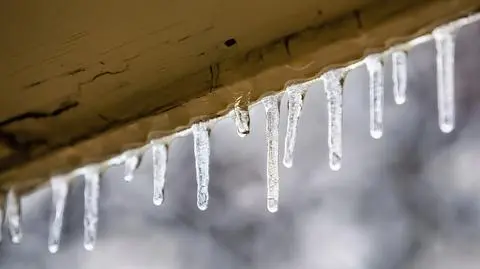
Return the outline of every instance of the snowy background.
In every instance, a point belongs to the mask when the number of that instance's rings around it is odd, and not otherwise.
[[[22,199],[24,239],[19,246],[4,240],[0,247],[0,269],[52,268],[115,268],[119,269],[136,268],[314,268],[327,269],[478,268],[480,264],[480,91],[480,24],[463,27],[458,36],[456,59],[457,130],[447,135],[441,133],[437,124],[435,54],[434,43],[428,43],[414,48],[409,54],[407,103],[400,107],[393,102],[390,61],[386,61],[385,126],[383,139],[375,140],[369,136],[368,81],[365,66],[354,71],[347,78],[344,99],[344,158],[340,172],[331,172],[328,166],[326,107],[322,85],[317,85],[308,92],[300,123],[293,169],[280,168],[280,208],[277,214],[267,213],[265,193],[266,177],[266,149],[263,106],[252,109],[252,133],[244,139],[238,138],[233,122],[229,120],[218,123],[211,132],[212,152],[211,161],[210,202],[208,210],[203,213],[196,208],[196,188],[192,136],[176,139],[170,148],[165,204],[159,208],[152,205],[151,154],[145,156],[133,182],[123,182],[123,167],[115,167],[105,173],[101,182],[100,213],[98,240],[95,251],[87,252],[83,248],[83,180],[76,180],[70,190],[66,211],[63,235],[59,252],[52,256],[46,248],[51,204],[50,190],[46,188]],[[282,153],[285,129],[286,105],[283,101],[281,109],[281,147]]]

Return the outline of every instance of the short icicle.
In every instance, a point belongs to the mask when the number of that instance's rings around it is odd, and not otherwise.
[[[262,102],[265,108],[266,116],[266,129],[267,151],[267,210],[273,213],[278,211],[279,195],[279,168],[278,164],[279,160],[279,114],[280,100],[279,96],[270,96],[263,99]]]
[[[210,151],[209,130],[207,124],[204,122],[200,122],[192,125],[192,130],[194,142],[194,151],[196,172],[197,190],[197,205],[200,210],[206,210],[208,206],[209,196],[208,188],[209,184],[209,165]]]
[[[288,168],[291,168],[293,164],[293,157],[296,140],[298,125],[299,120],[303,106],[305,93],[306,91],[304,86],[300,85],[295,85],[287,88],[286,92],[287,96],[287,108],[288,106],[287,124],[283,162],[284,166]]]
[[[377,139],[381,138],[383,134],[383,120],[384,98],[384,70],[382,60],[380,54],[376,54],[366,57],[366,65],[369,75],[369,79],[370,113],[370,133],[373,139]]]
[[[132,181],[134,177],[134,173],[135,171],[138,167],[140,162],[140,158],[138,155],[138,154],[131,152],[133,153],[127,154],[127,155],[124,166],[125,166],[124,180],[128,182]]]
[[[23,236],[21,224],[20,202],[13,188],[7,193],[6,204],[6,220],[8,225],[8,229],[10,234],[12,243],[19,244]]]
[[[62,177],[52,177],[50,181],[52,193],[52,212],[49,229],[48,248],[51,253],[55,253],[58,251],[61,238],[62,228],[63,224],[64,212],[68,190],[68,183],[66,178]]]
[[[407,76],[407,53],[402,50],[397,50],[392,53],[392,71],[393,89],[394,99],[396,104],[399,105],[404,104],[406,101]]]
[[[98,212],[99,187],[100,173],[98,169],[93,169],[86,172],[84,176],[85,180],[84,199],[84,211],[84,248],[87,250],[93,250],[95,245],[97,234]]]
[[[342,152],[342,135],[343,113],[343,81],[345,73],[343,69],[336,69],[326,73],[321,77],[324,83],[325,92],[327,101],[328,123],[328,137],[329,159],[329,166],[333,171],[337,171],[341,168]]]
[[[161,142],[153,140],[151,143],[152,147],[153,163],[153,204],[157,206],[161,205],[164,200],[164,192],[166,177],[167,157],[168,159],[167,150],[167,145]]]
[[[249,113],[248,108],[244,107],[242,107],[237,103],[234,108],[233,111],[233,118],[237,129],[237,133],[240,137],[244,137],[250,133],[250,117]]]
[[[438,28],[432,32],[435,40],[437,55],[436,54],[437,74],[437,96],[438,106],[439,126],[442,132],[449,133],[455,128],[455,118],[454,73],[455,36],[454,30],[447,27],[443,28]]]

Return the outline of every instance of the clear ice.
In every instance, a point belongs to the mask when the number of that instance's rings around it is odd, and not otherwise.
[[[153,204],[158,206],[162,204],[164,200],[164,190],[166,177],[166,173],[167,159],[168,158],[167,151],[167,146],[161,142],[153,141],[150,143],[152,144],[153,166]]]
[[[240,137],[244,137],[250,133],[250,117],[249,113],[248,108],[244,108],[237,104],[236,104],[233,111],[233,116],[235,124],[237,129],[237,133]]]
[[[125,169],[124,180],[128,182],[132,181],[134,177],[134,173],[135,171],[138,167],[140,161],[140,157],[136,154],[132,153],[131,156],[128,156],[125,161]]]
[[[199,122],[192,126],[192,130],[194,141],[194,151],[196,172],[197,190],[197,205],[200,210],[206,210],[208,206],[209,194],[208,190],[209,180],[209,165],[210,151],[209,130],[207,124],[203,122]]]
[[[406,103],[407,74],[407,53],[402,50],[397,50],[392,53],[392,69],[393,91],[395,103],[399,105]]]
[[[261,100],[265,108],[266,116],[266,130],[267,152],[267,210],[273,213],[274,212],[278,211],[279,189],[279,169],[278,165],[279,159],[279,111],[280,101],[279,96],[269,96]]]
[[[296,85],[288,87],[286,92],[287,96],[287,108],[288,106],[287,124],[283,162],[284,166],[288,168],[292,167],[293,163],[293,157],[296,140],[298,125],[299,120],[304,101],[305,89],[301,86]]]
[[[11,241],[16,244],[20,243],[23,236],[21,226],[21,222],[20,209],[19,200],[14,190],[12,189],[7,193],[6,206],[6,220],[8,225],[8,229],[11,237]]]
[[[329,166],[333,171],[337,171],[341,168],[342,152],[342,138],[343,110],[343,87],[344,69],[337,69],[328,72],[323,75],[322,78],[324,85],[327,102],[328,118],[328,137],[329,159]]]
[[[62,177],[53,177],[50,182],[52,191],[52,212],[49,229],[48,248],[51,253],[55,253],[58,251],[61,237],[64,211],[68,192],[68,183],[66,179]]]
[[[93,250],[96,241],[97,233],[98,211],[99,187],[99,182],[100,176],[99,171],[89,171],[84,175],[85,179],[84,200],[85,205],[84,206],[84,248],[87,250]]]
[[[383,64],[381,59],[381,55],[375,54],[376,55],[371,55],[366,58],[366,66],[369,74],[369,78],[370,114],[370,134],[374,139],[378,139],[382,137],[383,133],[383,120],[384,98],[384,73]]]
[[[437,90],[439,121],[439,126],[442,132],[449,133],[455,128],[455,118],[454,75],[454,62],[455,44],[454,40],[455,36],[452,29],[446,28],[438,28],[432,33],[435,40],[437,53],[436,57],[437,71]]]

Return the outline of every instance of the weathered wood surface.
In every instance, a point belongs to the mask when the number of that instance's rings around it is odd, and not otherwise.
[[[105,1],[88,3],[84,1],[52,2],[45,6],[39,1],[32,0],[27,3],[11,2],[0,11],[0,31],[3,40],[0,44],[0,157],[0,186],[5,190],[14,185],[21,190],[27,190],[44,181],[49,175],[68,171],[78,166],[105,159],[122,151],[126,145],[145,142],[151,131],[162,131],[166,134],[187,126],[196,120],[208,118],[224,113],[238,97],[242,96],[254,101],[266,93],[281,90],[287,82],[309,78],[334,65],[342,65],[362,57],[366,51],[380,50],[394,43],[404,41],[432,30],[437,25],[479,9],[480,0],[337,0],[333,6],[330,0],[290,1],[267,0],[261,1],[195,1],[185,0],[166,3],[155,1],[134,5],[129,1]]]

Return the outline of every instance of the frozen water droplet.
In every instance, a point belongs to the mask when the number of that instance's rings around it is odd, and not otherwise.
[[[270,96],[263,99],[262,102],[265,108],[266,114],[266,129],[267,151],[267,208],[271,213],[278,211],[279,191],[279,172],[278,170],[279,154],[278,150],[279,146],[279,114],[280,100],[279,96]]]
[[[68,192],[68,184],[65,178],[61,177],[54,177],[50,180],[52,192],[52,213],[50,222],[48,242],[48,248],[51,253],[57,253],[59,246],[61,237],[63,222],[63,218],[65,205]]]
[[[233,116],[235,124],[237,129],[237,133],[240,137],[244,137],[250,133],[250,117],[249,113],[248,108],[239,107],[241,106],[237,104],[236,104],[233,111],[234,112]]]
[[[135,153],[130,153],[131,156],[127,156],[126,160],[125,161],[125,169],[124,180],[128,182],[132,181],[134,177],[134,173],[135,171],[138,167],[140,161],[140,157]]]
[[[399,50],[392,53],[392,70],[393,90],[395,103],[399,105],[405,103],[406,99],[407,75],[407,52]]]
[[[23,236],[21,226],[20,204],[19,199],[12,188],[7,194],[6,209],[6,219],[12,242],[16,244],[20,243]]]
[[[366,58],[366,64],[369,75],[369,84],[370,106],[370,133],[373,139],[377,139],[381,138],[383,134],[383,120],[384,98],[384,73],[383,64],[381,59],[381,55],[375,54],[376,55],[371,55]]]
[[[288,110],[287,123],[287,127],[285,141],[285,146],[283,162],[284,166],[288,168],[292,167],[293,163],[293,157],[296,140],[297,131],[298,127],[298,123],[303,105],[305,90],[302,86],[296,85],[288,88],[286,94],[287,92],[287,104]]]
[[[206,210],[208,206],[209,196],[208,190],[209,180],[209,164],[210,152],[209,131],[207,126],[205,122],[200,122],[192,125],[192,130],[194,141],[194,150],[196,171],[197,191],[197,205],[200,210]]]
[[[436,57],[437,71],[437,94],[438,102],[439,126],[442,132],[449,133],[455,128],[455,116],[454,77],[454,70],[455,36],[452,29],[446,28],[438,28],[432,32],[435,40],[437,53]]]
[[[164,190],[166,177],[166,173],[167,159],[168,158],[167,151],[167,146],[164,144],[156,141],[152,141],[151,144],[152,144],[153,166],[153,204],[158,206],[162,204],[164,200]]]
[[[329,166],[333,171],[337,171],[341,168],[342,152],[342,135],[343,113],[343,89],[344,69],[337,69],[328,72],[323,75],[322,78],[324,85],[327,100],[328,120],[328,136],[329,158]]]
[[[84,215],[84,248],[87,250],[93,250],[96,241],[97,233],[98,212],[99,186],[100,173],[96,168],[91,171],[87,171],[84,176],[85,178],[84,201],[85,205],[84,206],[85,210]]]

